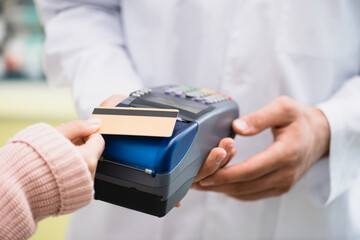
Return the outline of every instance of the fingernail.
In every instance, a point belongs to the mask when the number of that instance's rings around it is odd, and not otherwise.
[[[215,159],[215,163],[216,165],[220,165],[224,159],[226,157],[224,156],[217,156]]]
[[[209,180],[203,180],[199,182],[200,185],[206,187],[206,186],[210,186],[214,185],[214,181],[207,179]]]
[[[230,155],[232,150],[234,147],[234,145],[230,145],[226,147],[225,150],[227,153],[227,155]]]
[[[99,118],[91,118],[86,121],[91,124],[96,126],[100,125],[101,121],[101,119]]]
[[[242,131],[246,131],[248,127],[247,123],[243,120],[241,119],[237,119],[239,120],[235,120],[234,123],[234,124],[236,127],[237,128]]]

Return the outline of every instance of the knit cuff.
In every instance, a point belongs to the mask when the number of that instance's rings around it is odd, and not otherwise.
[[[9,141],[15,143],[21,142],[31,146],[44,161],[44,165],[36,167],[32,175],[36,174],[35,178],[29,174],[24,176],[25,188],[29,201],[32,206],[34,217],[40,219],[52,215],[60,215],[70,213],[86,205],[91,201],[93,194],[93,185],[90,173],[84,159],[73,144],[54,128],[44,123],[40,123],[29,127],[20,132]],[[43,186],[40,188],[34,188],[34,186]]]

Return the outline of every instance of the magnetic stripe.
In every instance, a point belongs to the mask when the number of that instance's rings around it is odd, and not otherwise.
[[[163,111],[143,110],[136,110],[116,109],[109,109],[99,108],[95,108],[93,112],[93,114],[113,115],[123,115],[138,116],[142,116],[161,117],[167,117],[176,118],[178,114],[178,112],[174,111]]]

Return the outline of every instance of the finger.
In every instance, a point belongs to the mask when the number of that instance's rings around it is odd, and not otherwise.
[[[92,175],[94,175],[96,168],[98,160],[100,157],[104,149],[105,144],[104,140],[101,135],[102,134],[96,133],[92,135],[87,139],[86,143],[81,146],[77,147],[84,158]]]
[[[231,185],[224,186],[220,186],[208,188],[201,187],[198,183],[197,186],[193,186],[194,189],[202,191],[212,191],[225,194],[232,197],[237,199],[246,201],[255,200],[261,199],[274,196],[279,196],[289,191],[291,189],[287,187],[266,187],[263,189],[260,188],[256,190],[258,191],[252,191],[250,190],[249,192],[245,191],[234,191],[233,186]]]
[[[80,137],[85,137],[90,135],[97,131],[100,125],[101,120],[97,118],[91,118],[93,119],[85,120],[76,120],[63,124],[62,124],[56,128],[59,132],[60,132],[67,138],[72,141],[73,140]]]
[[[275,188],[264,190],[264,191],[251,194],[237,195],[228,195],[235,198],[239,200],[246,201],[253,201],[262,199],[266,198],[279,196],[288,192],[288,189],[279,187],[281,188]]]
[[[209,191],[226,194],[228,195],[235,196],[241,195],[250,194],[261,192],[270,188],[272,188],[275,186],[258,185],[258,183],[250,182],[252,183],[237,183],[229,184],[214,186],[204,187],[197,183],[193,184],[192,188],[196,190],[203,191]],[[251,188],[251,186],[255,186],[256,187]]]
[[[232,148],[229,153],[227,151],[227,154],[225,158],[222,162],[221,167],[223,167],[227,165],[232,159],[235,155],[237,151],[236,150],[235,148]]]
[[[181,201],[177,203],[175,207],[177,207],[177,208],[181,207],[182,203]]]
[[[234,144],[234,140],[231,138],[223,138],[219,143],[219,147],[217,148],[212,149],[210,153],[200,169],[197,175],[194,180],[194,182],[196,182],[210,175],[223,166],[227,163],[228,159],[232,157],[233,155]]]
[[[234,120],[232,124],[234,131],[238,134],[247,136],[256,134],[270,127],[276,127],[285,126],[293,121],[296,115],[296,106],[295,102],[290,98],[285,96],[281,96],[272,101],[268,105],[261,109],[255,112]]]
[[[115,106],[117,105],[125,99],[126,99],[126,97],[122,95],[114,95],[110,97],[101,103],[100,106]]]
[[[222,163],[226,156],[226,151],[222,148],[216,147],[218,148],[213,148],[205,161],[201,167],[199,171],[194,180],[194,182],[197,182],[206,177],[212,174],[221,167],[221,163]]]
[[[286,152],[282,146],[280,142],[275,142],[262,152],[257,154],[241,163],[236,164],[220,169],[215,173],[211,176],[201,180],[200,185],[203,186],[219,185],[253,180],[261,177],[276,170],[284,165],[283,159]]]
[[[228,139],[224,139],[220,141],[219,146],[222,146],[212,149],[210,153],[199,170],[193,181],[195,183],[209,176],[228,163],[233,156],[235,155],[236,151],[236,150],[233,146],[234,141],[230,138]],[[228,149],[229,152],[230,150],[230,155],[229,153],[224,149]]]
[[[223,138],[219,143],[219,147],[224,149],[226,151],[226,155],[222,162],[221,161],[220,167],[222,167],[226,165],[232,158],[236,153],[236,149],[234,147],[234,143],[235,145],[234,139],[230,138]]]
[[[270,188],[274,188],[273,184],[266,184],[264,179],[258,180],[257,180],[246,182],[233,183],[221,185],[209,186],[202,186],[202,185],[198,183],[193,185],[193,189],[199,190],[202,191],[211,191],[236,196],[234,195],[250,194],[260,192]]]
[[[250,181],[233,183],[221,185],[209,186],[202,186],[199,184],[193,186],[194,189],[204,191],[212,191],[234,196],[238,195],[251,194],[261,192],[265,190],[274,188],[279,187],[286,187],[290,188],[294,182],[294,177],[292,176],[293,172],[290,168],[289,170],[279,170],[268,174],[258,179]]]

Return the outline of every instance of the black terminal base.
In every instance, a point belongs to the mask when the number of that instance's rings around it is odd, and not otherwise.
[[[95,199],[100,200],[117,205],[149,214],[160,217],[164,216],[185,196],[192,183],[193,179],[194,178],[190,179],[184,184],[172,195],[168,199],[164,201],[161,200],[161,196],[156,195],[140,191],[134,188],[129,188],[118,185],[102,180],[95,178]]]

